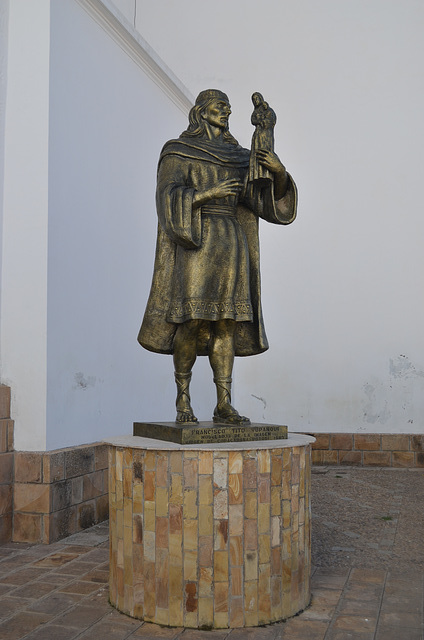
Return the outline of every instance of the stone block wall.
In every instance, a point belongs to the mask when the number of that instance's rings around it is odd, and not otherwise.
[[[45,452],[15,452],[14,513],[13,540],[17,542],[37,542],[50,543],[89,527],[108,518],[108,446],[100,443],[93,444]]]
[[[12,540],[13,510],[13,482],[14,464],[13,441],[13,422],[10,418],[10,388],[0,384],[0,543],[4,543]]]
[[[335,433],[312,433],[316,440],[312,447],[312,462],[316,465],[334,465],[367,466],[409,468],[424,468],[424,435],[410,434],[357,434]]]
[[[51,543],[98,523],[108,518],[108,444],[96,443],[46,452],[28,452],[14,451],[13,442],[14,424],[10,417],[10,388],[0,384],[0,543],[9,542]]]

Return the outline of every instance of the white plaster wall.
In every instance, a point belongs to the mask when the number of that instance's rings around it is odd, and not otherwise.
[[[121,433],[131,433],[133,420],[169,419],[174,416],[175,399],[172,358],[146,352],[136,341],[151,283],[156,236],[155,179],[157,162],[162,144],[185,128],[186,116],[86,12],[81,5],[71,0],[52,3],[51,24],[49,176],[48,342],[47,449],[90,442]],[[209,385],[201,385],[206,372],[197,379],[197,407],[211,405]]]
[[[9,0],[4,0],[0,5],[0,281],[1,283],[2,256],[3,207],[4,183],[4,160],[5,138],[5,116],[6,106],[7,84],[7,54],[8,32],[9,8]],[[0,296],[0,319],[1,317],[1,294]],[[1,361],[1,351],[0,353],[0,363]],[[1,348],[1,340],[0,342],[0,350]]]
[[[12,414],[16,422],[15,448],[44,449],[46,441],[47,260],[48,166],[49,88],[49,0],[15,0],[9,4],[7,67],[7,98],[5,114],[3,209],[1,305],[1,382],[10,385],[12,390]]]
[[[262,356],[238,360],[236,367],[236,398],[239,408],[255,419],[287,422],[292,430],[388,432],[422,432],[424,425],[424,371],[422,274],[424,270],[422,197],[421,188],[424,165],[424,85],[422,76],[424,5],[416,0],[345,0],[305,0],[287,1],[219,0],[201,9],[194,0],[136,0],[136,27],[194,94],[207,87],[221,88],[229,94],[233,109],[231,128],[242,144],[249,147],[252,130],[250,122],[252,92],[259,89],[277,112],[276,149],[299,185],[299,219],[289,228],[261,225],[263,301],[270,350]]]

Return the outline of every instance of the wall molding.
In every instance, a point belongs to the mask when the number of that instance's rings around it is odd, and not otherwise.
[[[90,16],[121,48],[174,103],[186,116],[194,102],[194,98],[188,90],[137,31],[119,11],[110,0],[75,0]]]

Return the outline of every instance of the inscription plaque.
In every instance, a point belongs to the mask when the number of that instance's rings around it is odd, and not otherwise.
[[[153,423],[145,422],[135,422],[133,428],[133,435],[143,437],[183,444],[198,444],[232,442],[243,442],[288,439],[288,426],[263,423],[253,423],[249,425],[232,425],[209,422],[201,422],[197,425],[189,424],[185,425],[172,422]]]

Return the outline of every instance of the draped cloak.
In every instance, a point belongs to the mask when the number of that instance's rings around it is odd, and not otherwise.
[[[151,290],[138,338],[139,343],[148,350],[172,355],[174,336],[179,323],[191,318],[210,320],[229,318],[236,320],[235,355],[246,356],[260,353],[268,349],[261,306],[259,254],[258,217],[275,224],[290,224],[296,217],[297,196],[296,187],[290,176],[286,193],[279,201],[274,200],[273,186],[257,187],[248,181],[250,151],[234,144],[210,141],[205,139],[183,137],[166,143],[159,158],[156,197],[158,228],[154,270]],[[240,195],[212,200],[202,207],[193,208],[193,197],[197,190],[204,191],[229,178],[236,178],[245,185]],[[198,338],[198,355],[207,355],[210,336],[210,322],[204,322]],[[225,295],[225,300],[210,299],[214,281],[220,285],[218,295]],[[228,280],[237,290],[234,297],[228,297]],[[202,283],[208,276],[212,285]]]

